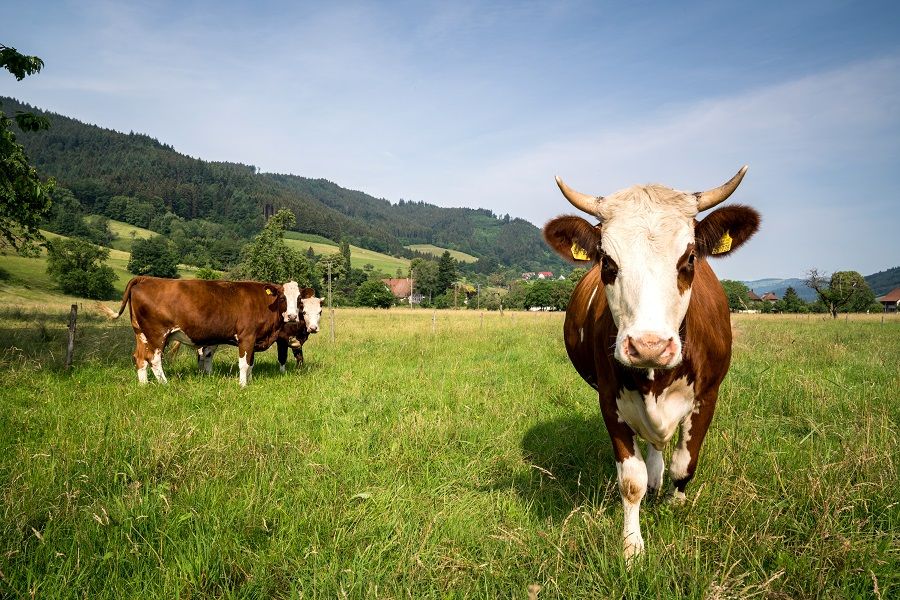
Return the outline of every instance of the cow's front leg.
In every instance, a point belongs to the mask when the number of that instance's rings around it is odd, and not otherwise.
[[[254,358],[254,344],[255,340],[250,340],[249,344],[245,343],[245,340],[240,340],[238,348],[239,364],[239,382],[241,387],[245,387],[252,380],[252,370]]]
[[[299,347],[293,349],[293,353],[295,358],[297,368],[300,368],[304,363],[303,348],[301,344]]]
[[[713,416],[715,401],[707,404],[700,404],[682,421],[679,439],[677,446],[673,453],[670,468],[670,474],[673,485],[671,500],[675,503],[681,503],[686,499],[685,490],[687,485],[693,477],[695,472],[701,447]]]
[[[602,412],[609,432],[616,461],[618,485],[623,504],[624,519],[623,534],[623,548],[625,560],[629,561],[644,550],[644,543],[640,529],[639,514],[641,501],[646,494],[648,481],[648,471],[640,452],[634,433],[628,426],[619,421],[614,409],[607,405]]]
[[[663,453],[651,444],[648,443],[647,450],[646,464],[647,472],[647,487],[648,495],[651,499],[659,494],[662,484],[665,467],[664,462]]]
[[[281,373],[286,373],[286,364],[287,358],[288,344],[287,340],[281,339],[280,338],[276,340],[277,355],[277,359],[279,364],[279,368]]]

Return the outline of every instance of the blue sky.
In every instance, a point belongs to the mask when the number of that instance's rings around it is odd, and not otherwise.
[[[810,2],[380,2],[21,2],[5,8],[1,42],[45,59],[45,70],[22,82],[0,77],[0,94],[115,130],[144,132],[191,156],[253,164],[265,171],[320,177],[391,200],[422,200],[440,205],[483,207],[541,224],[556,214],[572,212],[553,182],[557,173],[579,191],[604,195],[635,183],[659,182],[684,190],[706,189],[729,179],[745,162],[751,169],[732,201],[755,205],[764,215],[763,229],[743,250],[713,265],[721,278],[798,277],[813,266],[826,271],[852,269],[867,274],[900,264],[900,78],[900,2]]]

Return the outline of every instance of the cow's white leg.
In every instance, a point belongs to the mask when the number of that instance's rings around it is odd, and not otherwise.
[[[145,360],[142,365],[137,368],[137,375],[139,384],[148,384],[147,364]]]
[[[656,449],[652,444],[648,444],[647,449],[646,465],[647,473],[647,490],[650,497],[656,496],[661,488],[664,474],[664,461],[662,452]]]
[[[151,360],[151,367],[155,377],[159,383],[166,384],[167,382],[162,366],[162,353],[161,349],[155,350]]]
[[[639,514],[641,501],[647,491],[648,473],[636,441],[634,445],[634,455],[625,459],[621,462],[617,462],[618,483],[623,503],[624,516],[623,539],[624,558],[628,561],[644,550],[644,542],[640,531]]]
[[[252,367],[249,363],[247,354],[239,357],[239,381],[241,387],[246,387],[252,376]]]

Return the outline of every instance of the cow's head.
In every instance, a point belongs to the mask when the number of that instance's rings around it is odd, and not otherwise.
[[[299,321],[300,317],[300,312],[299,305],[301,298],[301,289],[296,281],[289,281],[282,286],[282,290],[286,303],[286,309],[282,314],[283,319],[287,322],[292,322]]]
[[[309,333],[314,333],[318,332],[320,318],[322,311],[321,298],[315,297],[315,290],[312,288],[302,288],[301,293],[302,313],[306,328]]]
[[[678,333],[690,302],[695,265],[710,256],[724,256],[734,251],[756,232],[761,217],[753,208],[737,205],[717,209],[699,221],[694,217],[726,200],[738,186],[747,170],[746,165],[730,180],[719,188],[697,193],[680,192],[660,185],[634,186],[607,197],[595,197],[572,190],[557,176],[557,182],[564,196],[577,208],[596,217],[600,224],[594,225],[579,217],[565,216],[551,220],[544,228],[544,238],[556,252],[575,263],[599,265],[611,315],[618,329],[614,356],[620,363],[637,368],[673,368],[682,361],[682,342]]]

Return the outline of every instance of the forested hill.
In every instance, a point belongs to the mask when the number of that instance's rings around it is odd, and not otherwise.
[[[33,107],[11,98],[0,97],[0,104],[8,115],[22,109],[49,117],[52,124],[48,132],[16,135],[37,168],[70,190],[86,210],[105,215],[110,200],[117,196],[133,197],[150,204],[156,212],[170,212],[184,219],[205,219],[227,226],[245,237],[262,228],[266,208],[289,208],[297,217],[297,231],[317,234],[335,241],[346,238],[355,245],[393,254],[410,254],[403,246],[420,243],[432,244],[469,253],[480,259],[479,270],[491,271],[497,263],[522,270],[556,270],[564,265],[543,243],[539,229],[526,220],[496,216],[486,209],[444,208],[421,202],[391,202],[341,187],[326,180],[256,172],[255,166],[199,160],[176,152],[173,147],[143,134],[124,134]]]

